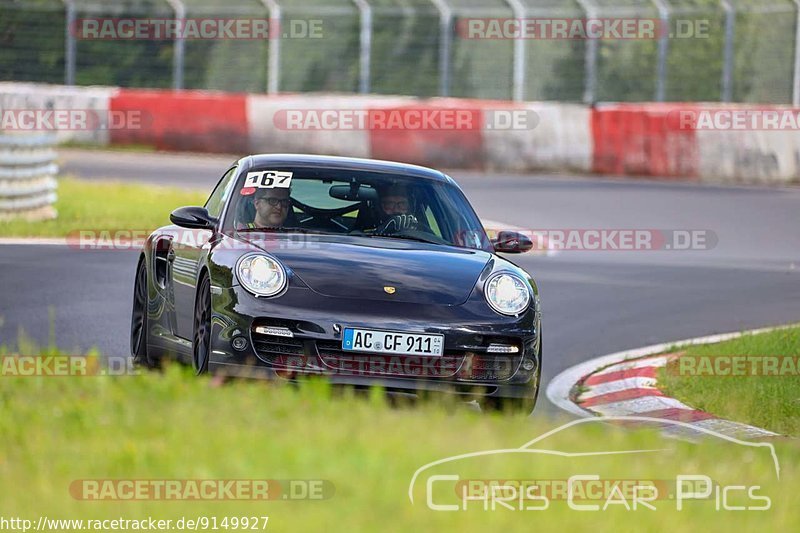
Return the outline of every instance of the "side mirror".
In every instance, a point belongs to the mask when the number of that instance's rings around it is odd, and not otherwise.
[[[172,223],[183,228],[194,229],[202,229],[213,230],[217,222],[215,218],[211,216],[205,208],[201,207],[190,206],[188,207],[181,207],[173,211],[170,215],[170,219]]]
[[[501,253],[523,253],[532,249],[533,245],[532,241],[526,236],[520,233],[512,231],[500,231],[493,243],[495,251]]]

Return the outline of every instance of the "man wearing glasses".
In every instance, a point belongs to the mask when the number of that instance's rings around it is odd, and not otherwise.
[[[256,212],[253,222],[247,225],[251,228],[276,227],[282,227],[286,220],[291,208],[290,189],[286,188],[271,188],[269,189],[257,189],[253,200]]]

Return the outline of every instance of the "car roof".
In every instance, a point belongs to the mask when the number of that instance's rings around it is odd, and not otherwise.
[[[257,154],[241,158],[238,163],[246,169],[271,165],[282,166],[299,166],[392,173],[401,174],[407,177],[433,180],[455,184],[454,180],[440,171],[425,167],[410,164],[380,160],[320,155],[300,154]]]

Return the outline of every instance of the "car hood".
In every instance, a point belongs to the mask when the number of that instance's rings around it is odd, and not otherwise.
[[[322,239],[308,239],[294,249],[290,246],[276,246],[276,239],[247,239],[248,241],[275,256],[313,291],[328,297],[347,298],[426,304],[457,305],[466,301],[492,255],[484,251],[420,243],[412,241],[373,238],[364,243],[365,238],[353,238],[346,242]]]

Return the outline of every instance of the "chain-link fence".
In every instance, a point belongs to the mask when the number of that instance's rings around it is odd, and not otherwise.
[[[799,0],[225,0],[125,0],[105,3],[98,0],[0,0],[0,80],[136,87],[207,89],[271,93],[323,91],[526,100],[595,101],[720,101],[800,104],[800,41],[798,37]]]

